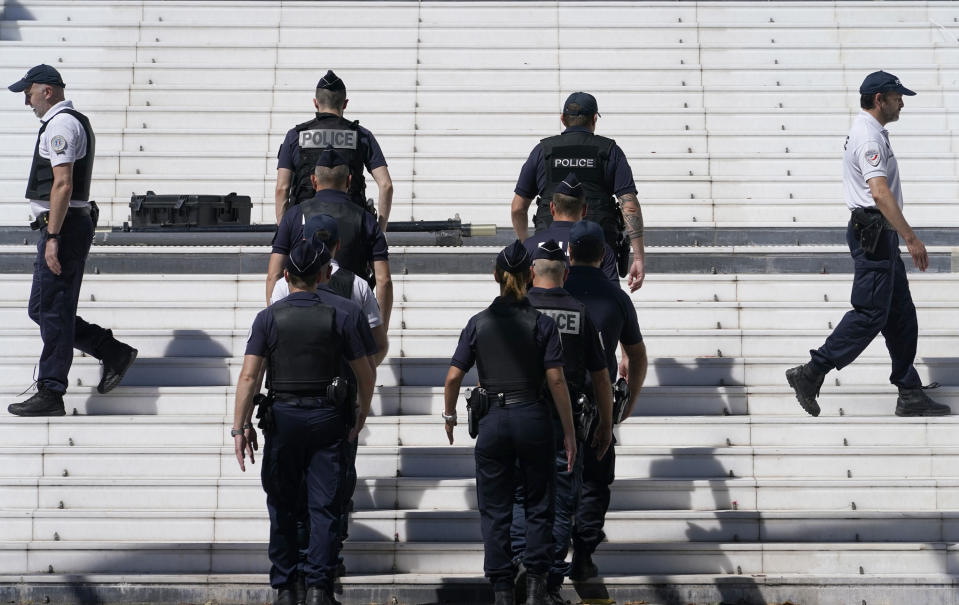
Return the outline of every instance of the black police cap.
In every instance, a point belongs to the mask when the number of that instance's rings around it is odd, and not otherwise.
[[[570,230],[569,240],[570,252],[572,256],[577,257],[581,254],[585,254],[590,257],[589,251],[596,252],[605,244],[605,237],[602,229],[599,224],[588,220],[582,220],[573,224]]]
[[[290,274],[302,278],[317,274],[323,266],[330,262],[331,258],[328,248],[321,242],[303,239],[294,245],[285,263],[286,269]]]
[[[587,115],[599,114],[597,102],[595,98],[592,94],[583,92],[574,92],[568,96],[564,104],[563,113],[570,116]],[[578,105],[577,109],[569,108],[572,104]]]
[[[28,88],[31,84],[45,84],[56,85],[64,89],[65,85],[59,72],[51,66],[46,64],[41,64],[31,68],[23,78],[7,87],[11,92],[22,92]]]
[[[586,196],[582,185],[574,172],[570,172],[555,188],[554,193],[580,198]]]
[[[496,266],[502,270],[509,273],[517,274],[529,269],[531,262],[531,258],[527,249],[519,240],[515,240],[513,243],[506,247],[497,255],[496,262]]]
[[[316,87],[318,89],[323,89],[333,91],[341,91],[345,90],[345,83],[331,70],[328,71],[324,77],[320,79]]]
[[[859,90],[860,94],[868,94],[870,95],[878,93],[893,92],[908,96],[913,96],[917,94],[913,91],[903,86],[900,81],[895,75],[880,70],[872,73],[867,76],[862,83]]]
[[[555,240],[550,240],[540,243],[534,251],[532,255],[533,262],[537,260],[560,261],[565,262],[566,258],[566,253]]]

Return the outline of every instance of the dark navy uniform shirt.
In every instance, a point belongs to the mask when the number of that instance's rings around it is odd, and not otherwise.
[[[584,347],[583,356],[586,372],[598,371],[608,367],[599,333],[587,309],[579,320],[579,327]],[[542,309],[559,309],[568,306],[568,301],[573,297],[563,288],[558,287],[549,289],[534,287],[529,290],[530,295],[537,296],[537,302],[543,302],[536,307]],[[557,330],[562,331],[564,326],[557,324]],[[555,300],[555,306],[550,306],[551,300]],[[582,304],[577,298],[572,301]]]
[[[563,251],[567,253],[566,267],[570,266],[568,252],[569,232],[574,223],[570,221],[553,221],[547,229],[538,231],[527,239],[524,245],[532,256],[537,246],[552,239],[556,241]],[[615,252],[608,244],[604,244],[605,248],[601,269],[608,279],[619,287],[619,278]]]
[[[534,199],[544,190],[546,183],[545,163],[541,144],[537,144],[533,149],[521,170],[514,192],[521,197],[528,199]],[[616,143],[612,149],[606,167],[605,184],[610,195],[620,196],[637,192],[631,168],[628,163],[625,154]],[[570,127],[562,132],[589,132],[589,128],[581,127]]]
[[[344,361],[348,362],[377,353],[377,348],[366,318],[361,308],[350,300],[337,295],[325,285],[320,285],[315,292],[296,292],[283,299],[297,306],[311,306],[320,303],[333,307],[335,315],[334,326],[340,336]],[[246,348],[245,354],[266,357],[276,345],[278,336],[272,315],[267,308],[258,313],[252,325]]]
[[[376,168],[387,165],[380,146],[371,132],[362,126],[357,126],[360,147],[366,150],[366,155],[363,159],[367,170],[371,172]],[[278,169],[284,168],[295,172],[296,166],[299,161],[299,134],[294,127],[288,131],[285,138],[278,151]],[[336,114],[321,113],[320,116]]]
[[[626,345],[633,345],[643,341],[634,305],[630,297],[620,288],[611,284],[600,269],[587,266],[573,266],[564,287],[575,298],[579,300],[585,305],[601,335],[611,379],[615,379],[617,369],[616,354],[617,342]]]
[[[544,368],[564,367],[562,346],[558,330],[553,319],[540,313],[537,319],[535,336],[537,343],[543,351]],[[475,363],[476,343],[476,318],[474,314],[461,332],[457,347],[451,360],[451,364],[467,373]],[[529,301],[525,299],[519,303],[512,299],[498,297],[492,302],[491,306],[511,304],[522,304],[529,305]]]
[[[289,209],[282,217],[272,243],[272,252],[278,254],[289,255],[293,244],[303,238],[303,215],[301,206],[297,205]],[[363,212],[364,226],[364,236],[370,251],[370,261],[388,260],[388,249],[385,237],[379,228],[377,221],[371,213]],[[346,204],[353,204],[345,192],[331,189],[327,189],[316,192],[314,199]]]

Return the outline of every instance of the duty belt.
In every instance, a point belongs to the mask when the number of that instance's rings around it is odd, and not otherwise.
[[[517,391],[507,391],[491,393],[491,403],[496,403],[501,406],[506,406],[519,403],[534,402],[539,401],[539,395],[538,391],[521,390]]]
[[[49,211],[46,211],[37,216],[35,220],[29,224],[32,230],[39,230],[46,226],[49,222]],[[87,206],[85,207],[69,207],[67,210],[66,217],[75,216],[91,216],[91,208]]]

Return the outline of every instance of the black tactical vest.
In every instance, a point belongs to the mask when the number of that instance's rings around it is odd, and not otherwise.
[[[356,275],[352,272],[340,266],[332,276],[327,285],[336,294],[345,299],[352,300],[353,286]]]
[[[538,313],[526,300],[519,303],[502,303],[498,301],[476,316],[476,363],[480,384],[491,393],[505,393],[508,400],[537,401],[545,381],[545,370],[543,362],[543,351],[536,341],[535,331]]]
[[[328,383],[340,373],[340,339],[335,327],[335,311],[333,307],[320,303],[309,306],[295,306],[285,301],[279,301],[270,307],[278,336],[276,346],[268,355],[270,387],[275,392],[300,394],[306,396],[323,396]]]
[[[77,119],[86,133],[87,143],[86,155],[76,160],[73,165],[73,189],[71,195],[71,200],[82,201],[89,201],[93,166],[95,154],[95,136],[88,118],[76,110],[66,108],[57,113],[69,114]],[[54,180],[52,167],[50,159],[41,157],[39,150],[40,139],[49,124],[49,119],[40,128],[36,142],[32,164],[25,195],[26,199],[49,201]],[[56,153],[51,149],[50,154]]]
[[[315,193],[310,177],[314,172],[317,159],[326,147],[332,145],[347,161],[350,169],[351,181],[348,194],[352,201],[365,209],[367,204],[364,171],[364,159],[367,154],[366,146],[360,140],[358,121],[350,121],[334,114],[324,113],[317,113],[314,119],[295,126],[298,138],[299,155],[290,186],[289,206],[292,206],[311,198]]]
[[[311,199],[300,204],[305,221],[318,214],[328,214],[336,220],[340,247],[334,258],[341,267],[361,276],[366,276],[370,274],[370,250],[371,242],[366,241],[363,227],[366,215],[365,210],[354,204],[318,199]]]
[[[540,312],[553,318],[557,326],[563,346],[564,371],[571,398],[575,400],[578,395],[585,393],[586,383],[585,344],[582,322],[587,321],[585,306],[569,294],[561,297],[535,290],[531,290],[528,294],[529,301]]]
[[[584,188],[587,203],[591,210],[616,206],[612,191],[608,191],[605,179],[606,169],[610,154],[615,144],[614,140],[586,132],[575,131],[550,137],[541,140],[545,169],[546,183],[537,203],[548,207],[556,188],[570,172],[574,172]]]

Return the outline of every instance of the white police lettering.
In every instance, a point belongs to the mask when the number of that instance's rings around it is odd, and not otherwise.
[[[595,165],[595,160],[592,158],[554,158],[554,167],[575,168],[593,168]]]
[[[568,247],[564,241],[556,241],[557,245],[563,250],[567,257],[569,257]],[[541,242],[536,246],[539,248],[544,248],[544,244],[547,242]]]
[[[562,334],[580,334],[581,329],[580,312],[558,309],[537,309],[542,313],[550,317],[555,321],[558,331]]]
[[[325,148],[329,146],[341,149],[357,149],[357,132],[350,130],[317,129],[301,131],[299,139],[299,145],[301,149],[318,148]]]

